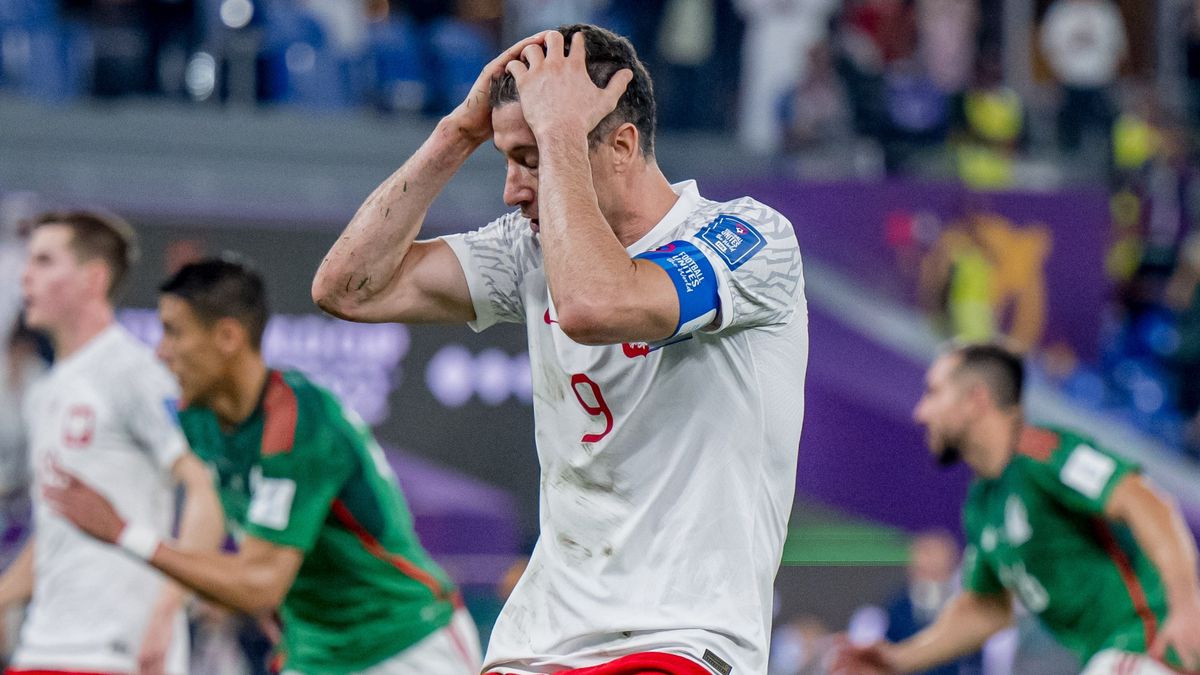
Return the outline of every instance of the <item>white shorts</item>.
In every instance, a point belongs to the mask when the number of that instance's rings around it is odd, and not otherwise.
[[[482,666],[482,657],[478,633],[473,620],[465,609],[458,609],[447,626],[435,632],[394,656],[363,671],[359,671],[352,675],[478,675]],[[304,675],[298,671],[285,670],[283,675]]]
[[[1139,654],[1113,649],[1107,649],[1096,654],[1088,661],[1081,675],[1177,675],[1176,671],[1144,654]]]

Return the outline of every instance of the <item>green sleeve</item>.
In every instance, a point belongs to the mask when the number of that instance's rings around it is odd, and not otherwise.
[[[247,514],[245,528],[247,534],[275,544],[297,548],[307,552],[312,549],[334,501],[353,470],[352,455],[345,452],[336,432],[336,425],[303,424],[298,422],[291,449],[263,457],[257,471],[251,477],[251,499]]]
[[[967,545],[964,553],[962,571],[962,582],[965,590],[981,595],[995,595],[1003,593],[1005,590],[998,577],[991,567],[979,554],[977,545],[972,543]]]
[[[1088,442],[1077,439],[1073,442],[1066,443],[1045,462],[1035,461],[1028,462],[1028,472],[1034,483],[1056,501],[1071,510],[1088,515],[1102,515],[1114,489],[1124,477],[1140,471],[1139,465],[1099,448]]]
[[[963,520],[967,541],[962,560],[962,583],[965,590],[982,595],[994,595],[1003,593],[1005,589],[995,571],[980,552],[982,527],[978,517],[977,503],[978,485],[973,485],[964,504]]]

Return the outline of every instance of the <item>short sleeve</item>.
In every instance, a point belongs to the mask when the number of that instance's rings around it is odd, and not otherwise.
[[[996,572],[979,553],[978,545],[974,543],[969,543],[964,552],[962,568],[962,583],[965,590],[980,595],[996,595],[1004,592],[1004,588]]]
[[[1102,515],[1114,489],[1126,475],[1140,472],[1138,465],[1086,442],[1081,442],[1056,451],[1046,462],[1030,462],[1030,472],[1032,480],[1056,501],[1074,511],[1089,515]]]
[[[522,323],[524,319],[524,301],[521,292],[525,272],[533,266],[537,244],[530,231],[527,219],[514,212],[496,220],[484,227],[471,232],[443,236],[442,240],[448,244],[458,259],[467,280],[476,317],[469,325],[474,331],[481,331],[497,323]]]
[[[803,292],[803,275],[799,246],[791,223],[779,213],[751,199],[744,199],[730,205],[729,209],[721,212],[691,238],[702,249],[713,266],[718,282],[719,310],[715,322],[702,329],[707,332],[718,332],[734,327],[747,328],[786,324],[799,309]]]
[[[269,384],[264,400],[264,424],[262,458],[251,474],[250,501],[246,516],[245,530],[249,535],[277,544],[309,551],[314,545],[335,499],[353,470],[353,454],[345,448],[341,424],[320,422],[320,410],[306,410],[302,421],[294,392],[276,379]]]
[[[145,450],[162,470],[170,471],[175,463],[187,450],[188,446],[178,418],[179,390],[173,378],[160,364],[156,362],[139,372],[131,372],[127,392],[126,408],[124,412],[130,434],[139,446]]]

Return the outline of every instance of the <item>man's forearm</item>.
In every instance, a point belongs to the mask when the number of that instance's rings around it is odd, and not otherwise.
[[[277,592],[270,569],[245,564],[237,555],[215,551],[186,551],[167,543],[161,543],[149,561],[152,566],[203,597],[230,608],[250,614],[259,614],[274,610],[282,601],[283,594]]]
[[[403,166],[377,187],[362,205],[322,262],[313,283],[313,299],[324,311],[343,316],[387,287],[398,271],[401,261],[419,232],[429,206],[479,144],[478,140],[460,131],[451,118],[441,120],[431,135]]]
[[[185,496],[176,543],[181,550],[198,551],[217,551],[225,534],[223,522],[223,511],[208,472],[197,465],[194,473],[185,477]],[[169,616],[182,606],[187,592],[174,582],[167,582],[162,590],[156,608],[164,616]]]
[[[1132,508],[1126,518],[1136,541],[1155,565],[1167,592],[1169,607],[1176,607],[1183,603],[1196,603],[1199,592],[1197,578],[1197,550],[1191,534],[1181,514],[1170,501],[1145,488],[1146,496],[1138,500],[1138,508]]]
[[[635,266],[599,208],[590,166],[586,134],[580,134],[578,138],[564,137],[539,141],[539,212],[547,282],[562,322],[570,322],[568,314],[575,308],[586,310],[593,307],[614,305],[623,286],[623,275],[633,275]]]
[[[939,616],[935,623],[909,639],[897,644],[892,651],[892,665],[902,672],[919,672],[975,652],[982,647],[989,637],[1011,623],[1011,604],[1006,596],[980,596],[969,593],[963,593],[952,600]]]

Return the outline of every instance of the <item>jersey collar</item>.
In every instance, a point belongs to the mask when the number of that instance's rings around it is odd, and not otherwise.
[[[117,341],[120,335],[125,332],[123,327],[118,323],[114,321],[68,357],[55,361],[54,370],[58,373],[70,372],[93,359],[93,355],[102,352],[107,344]]]
[[[638,240],[626,248],[627,253],[632,257],[649,250],[651,246],[660,243],[666,234],[684,222],[695,209],[701,199],[695,179],[681,182],[671,185],[672,190],[678,195],[677,201],[662,219],[649,231]]]

